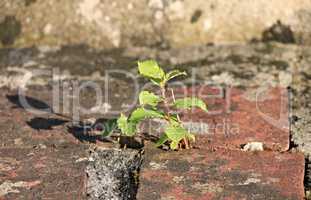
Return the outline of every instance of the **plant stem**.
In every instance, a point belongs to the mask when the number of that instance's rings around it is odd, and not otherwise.
[[[185,148],[188,149],[190,149],[189,145],[189,141],[185,138],[183,140],[185,144]]]
[[[168,118],[169,120],[170,116],[170,110],[167,100],[166,93],[166,89],[164,85],[162,88],[161,86],[161,92],[164,104],[165,111]]]
[[[184,141],[185,147],[186,149],[190,149],[190,142],[186,139],[188,138],[183,138],[183,143]],[[176,101],[173,89],[171,88],[170,87],[172,98],[173,98],[173,102],[175,102]],[[177,114],[177,119],[180,124],[181,122],[180,117],[178,113]]]
[[[173,100],[174,104],[176,100],[175,101],[175,97],[174,92],[172,88],[170,88]],[[177,114],[177,119],[180,123],[181,122],[178,112]]]

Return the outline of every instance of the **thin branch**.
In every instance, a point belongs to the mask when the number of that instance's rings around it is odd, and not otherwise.
[[[173,100],[174,104],[176,100],[175,97],[174,92],[172,88],[170,88]],[[177,118],[179,122],[181,122],[179,114],[177,112]]]
[[[167,101],[166,92],[166,88],[165,87],[161,87],[161,92],[164,104],[164,107],[166,111],[168,119],[169,117],[170,119],[170,109]]]
[[[188,138],[183,138],[183,143],[184,141],[185,147],[186,149],[190,149],[190,142],[186,139]],[[176,100],[175,97],[174,92],[172,88],[170,88],[171,93],[173,100],[174,104]],[[177,118],[178,122],[182,123],[181,122],[180,117],[178,113],[177,114]]]

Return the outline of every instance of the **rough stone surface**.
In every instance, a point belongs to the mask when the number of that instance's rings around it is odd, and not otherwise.
[[[82,148],[72,146],[67,148],[49,148],[45,149],[23,148],[0,148],[0,198],[9,199],[34,199],[38,198],[55,199],[65,198],[72,199],[85,199],[85,190],[86,178],[84,173],[85,163],[81,162],[76,164],[75,160],[79,157],[72,152],[79,152],[81,155]]]
[[[310,46],[283,45],[274,43],[246,45],[214,46],[197,46],[178,49],[136,48],[118,49],[110,51],[102,51],[82,46],[57,47],[43,46],[27,49],[0,49],[0,69],[1,73],[0,82],[1,88],[0,108],[1,114],[1,136],[6,139],[0,141],[1,148],[14,148],[19,147],[48,149],[53,148],[60,149],[65,146],[72,149],[80,141],[94,141],[97,137],[75,137],[67,132],[65,125],[53,126],[60,123],[54,115],[41,115],[39,120],[44,120],[43,126],[31,128],[32,122],[37,116],[24,112],[15,104],[8,100],[7,95],[15,95],[17,87],[21,86],[27,89],[26,95],[43,101],[52,106],[51,96],[52,80],[47,76],[36,77],[27,83],[27,78],[37,69],[60,69],[57,78],[64,81],[75,80],[82,82],[86,80],[93,80],[100,83],[101,87],[106,87],[102,76],[110,69],[123,69],[129,72],[137,73],[134,62],[139,59],[155,58],[167,69],[178,68],[186,71],[191,75],[195,76],[199,83],[206,81],[221,84],[229,84],[239,88],[264,86],[275,87],[284,87],[291,86],[292,109],[290,114],[291,126],[291,139],[292,143],[290,146],[292,151],[302,151],[308,159],[311,152],[310,137],[311,111],[310,96],[311,98],[310,85],[311,69],[309,64],[311,61]],[[111,97],[107,103],[94,109],[94,116],[104,117],[114,115],[108,111],[123,110],[132,103],[134,94],[131,80],[116,75],[110,79],[111,88],[110,93]],[[87,90],[81,94],[81,101],[83,105],[94,106],[94,94]],[[35,188],[36,179],[6,182],[1,188],[9,188],[14,185],[23,186],[28,183]],[[307,191],[310,180],[307,172],[306,181]],[[84,155],[77,154],[76,160],[80,160]],[[39,104],[39,107],[47,108],[45,104]],[[74,155],[81,151],[74,149]],[[190,83],[191,79],[187,78],[186,82]],[[67,97],[71,100],[71,92]],[[145,83],[140,78],[139,83]],[[50,127],[51,123],[55,125]]]
[[[289,153],[280,154],[275,152],[259,152],[255,153],[247,152],[225,150],[212,152],[212,151],[197,150],[174,152],[166,152],[150,147],[146,149],[144,162],[140,177],[140,187],[138,193],[137,199],[145,200],[168,199],[176,200],[183,199],[233,199],[246,199],[261,200],[265,199],[278,200],[288,199],[295,200],[300,200],[304,198],[303,182],[304,162],[304,158],[303,154]]]
[[[89,178],[88,180],[87,191],[88,199],[100,200],[113,199],[117,200],[118,199],[122,200],[135,199],[138,187],[139,175],[139,171],[142,161],[142,156],[140,152],[134,150],[126,149],[128,150],[116,149],[107,149],[105,150],[98,150],[92,153],[90,159],[89,157],[90,162],[86,170]]]
[[[223,89],[210,89],[207,87],[194,87],[182,91],[186,92],[186,96],[197,96],[205,101],[209,108],[209,112],[205,112],[199,109],[188,112],[181,113],[182,120],[187,121],[208,124],[208,129],[203,131],[197,135],[197,145],[203,148],[208,146],[240,149],[244,145],[250,142],[262,142],[266,149],[281,151],[287,151],[289,147],[290,136],[289,131],[289,122],[288,118],[289,114],[288,94],[286,89],[282,88],[257,88],[241,90],[233,88],[227,88],[224,95],[218,95]],[[176,96],[181,92],[176,90]]]
[[[0,101],[0,111],[1,115],[0,120],[0,133],[1,137],[0,144],[0,199],[61,199],[65,198],[70,199],[85,199],[85,193],[86,177],[84,171],[86,167],[86,162],[80,161],[87,157],[86,151],[88,147],[80,142],[72,135],[67,132],[64,126],[62,119],[49,118],[42,117],[40,118],[27,112],[13,103],[14,98],[10,98],[10,93],[6,90],[1,90]],[[40,127],[31,127],[34,125],[30,120],[34,118],[38,120],[35,124]]]
[[[310,35],[311,29],[309,24],[311,3],[307,0],[287,0],[285,4],[283,0],[273,0],[268,2],[264,0],[251,1],[245,0],[218,1],[206,0],[194,1],[190,0],[178,1],[168,0],[130,0],[126,2],[119,0],[75,0],[59,1],[55,0],[41,1],[33,1],[25,0],[17,1],[3,0],[0,4],[0,11],[2,15],[0,19],[0,38],[3,45],[30,46],[34,44],[45,44],[56,45],[85,43],[98,48],[124,47],[129,45],[150,46],[164,46],[179,47],[205,43],[228,44],[262,40],[267,41],[274,40],[287,43],[294,42],[305,44],[310,44]],[[16,20],[16,23],[4,23],[11,26],[1,26],[8,18]],[[8,39],[5,34],[1,33],[8,30],[14,34]]]

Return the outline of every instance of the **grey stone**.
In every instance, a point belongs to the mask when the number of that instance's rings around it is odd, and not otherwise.
[[[142,157],[141,152],[129,149],[121,150],[123,149],[109,149],[105,150],[97,150],[92,153],[90,161],[87,167],[87,173],[88,177],[87,184],[87,191],[88,199],[95,200],[104,200],[108,199],[115,200],[122,200],[135,199],[138,186],[138,174],[142,161]]]

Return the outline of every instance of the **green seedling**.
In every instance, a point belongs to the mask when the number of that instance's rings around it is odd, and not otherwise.
[[[137,131],[136,129],[139,122],[146,119],[155,118],[164,120],[168,122],[164,132],[159,139],[156,144],[158,147],[168,142],[171,149],[176,150],[183,148],[188,149],[192,147],[190,143],[195,141],[195,136],[184,128],[180,119],[179,115],[172,112],[173,110],[186,109],[192,109],[193,107],[197,107],[207,112],[206,104],[200,99],[187,97],[182,99],[175,99],[173,90],[171,90],[173,99],[171,102],[167,96],[168,91],[167,86],[168,81],[176,77],[188,75],[186,73],[178,70],[172,70],[167,73],[158,65],[156,61],[150,60],[138,62],[138,66],[139,74],[151,81],[160,88],[161,94],[160,96],[148,91],[141,91],[139,95],[139,107],[134,110],[128,117],[121,113],[121,115],[117,121],[117,125],[123,135],[128,136],[134,136]],[[163,109],[159,108],[162,103]]]

